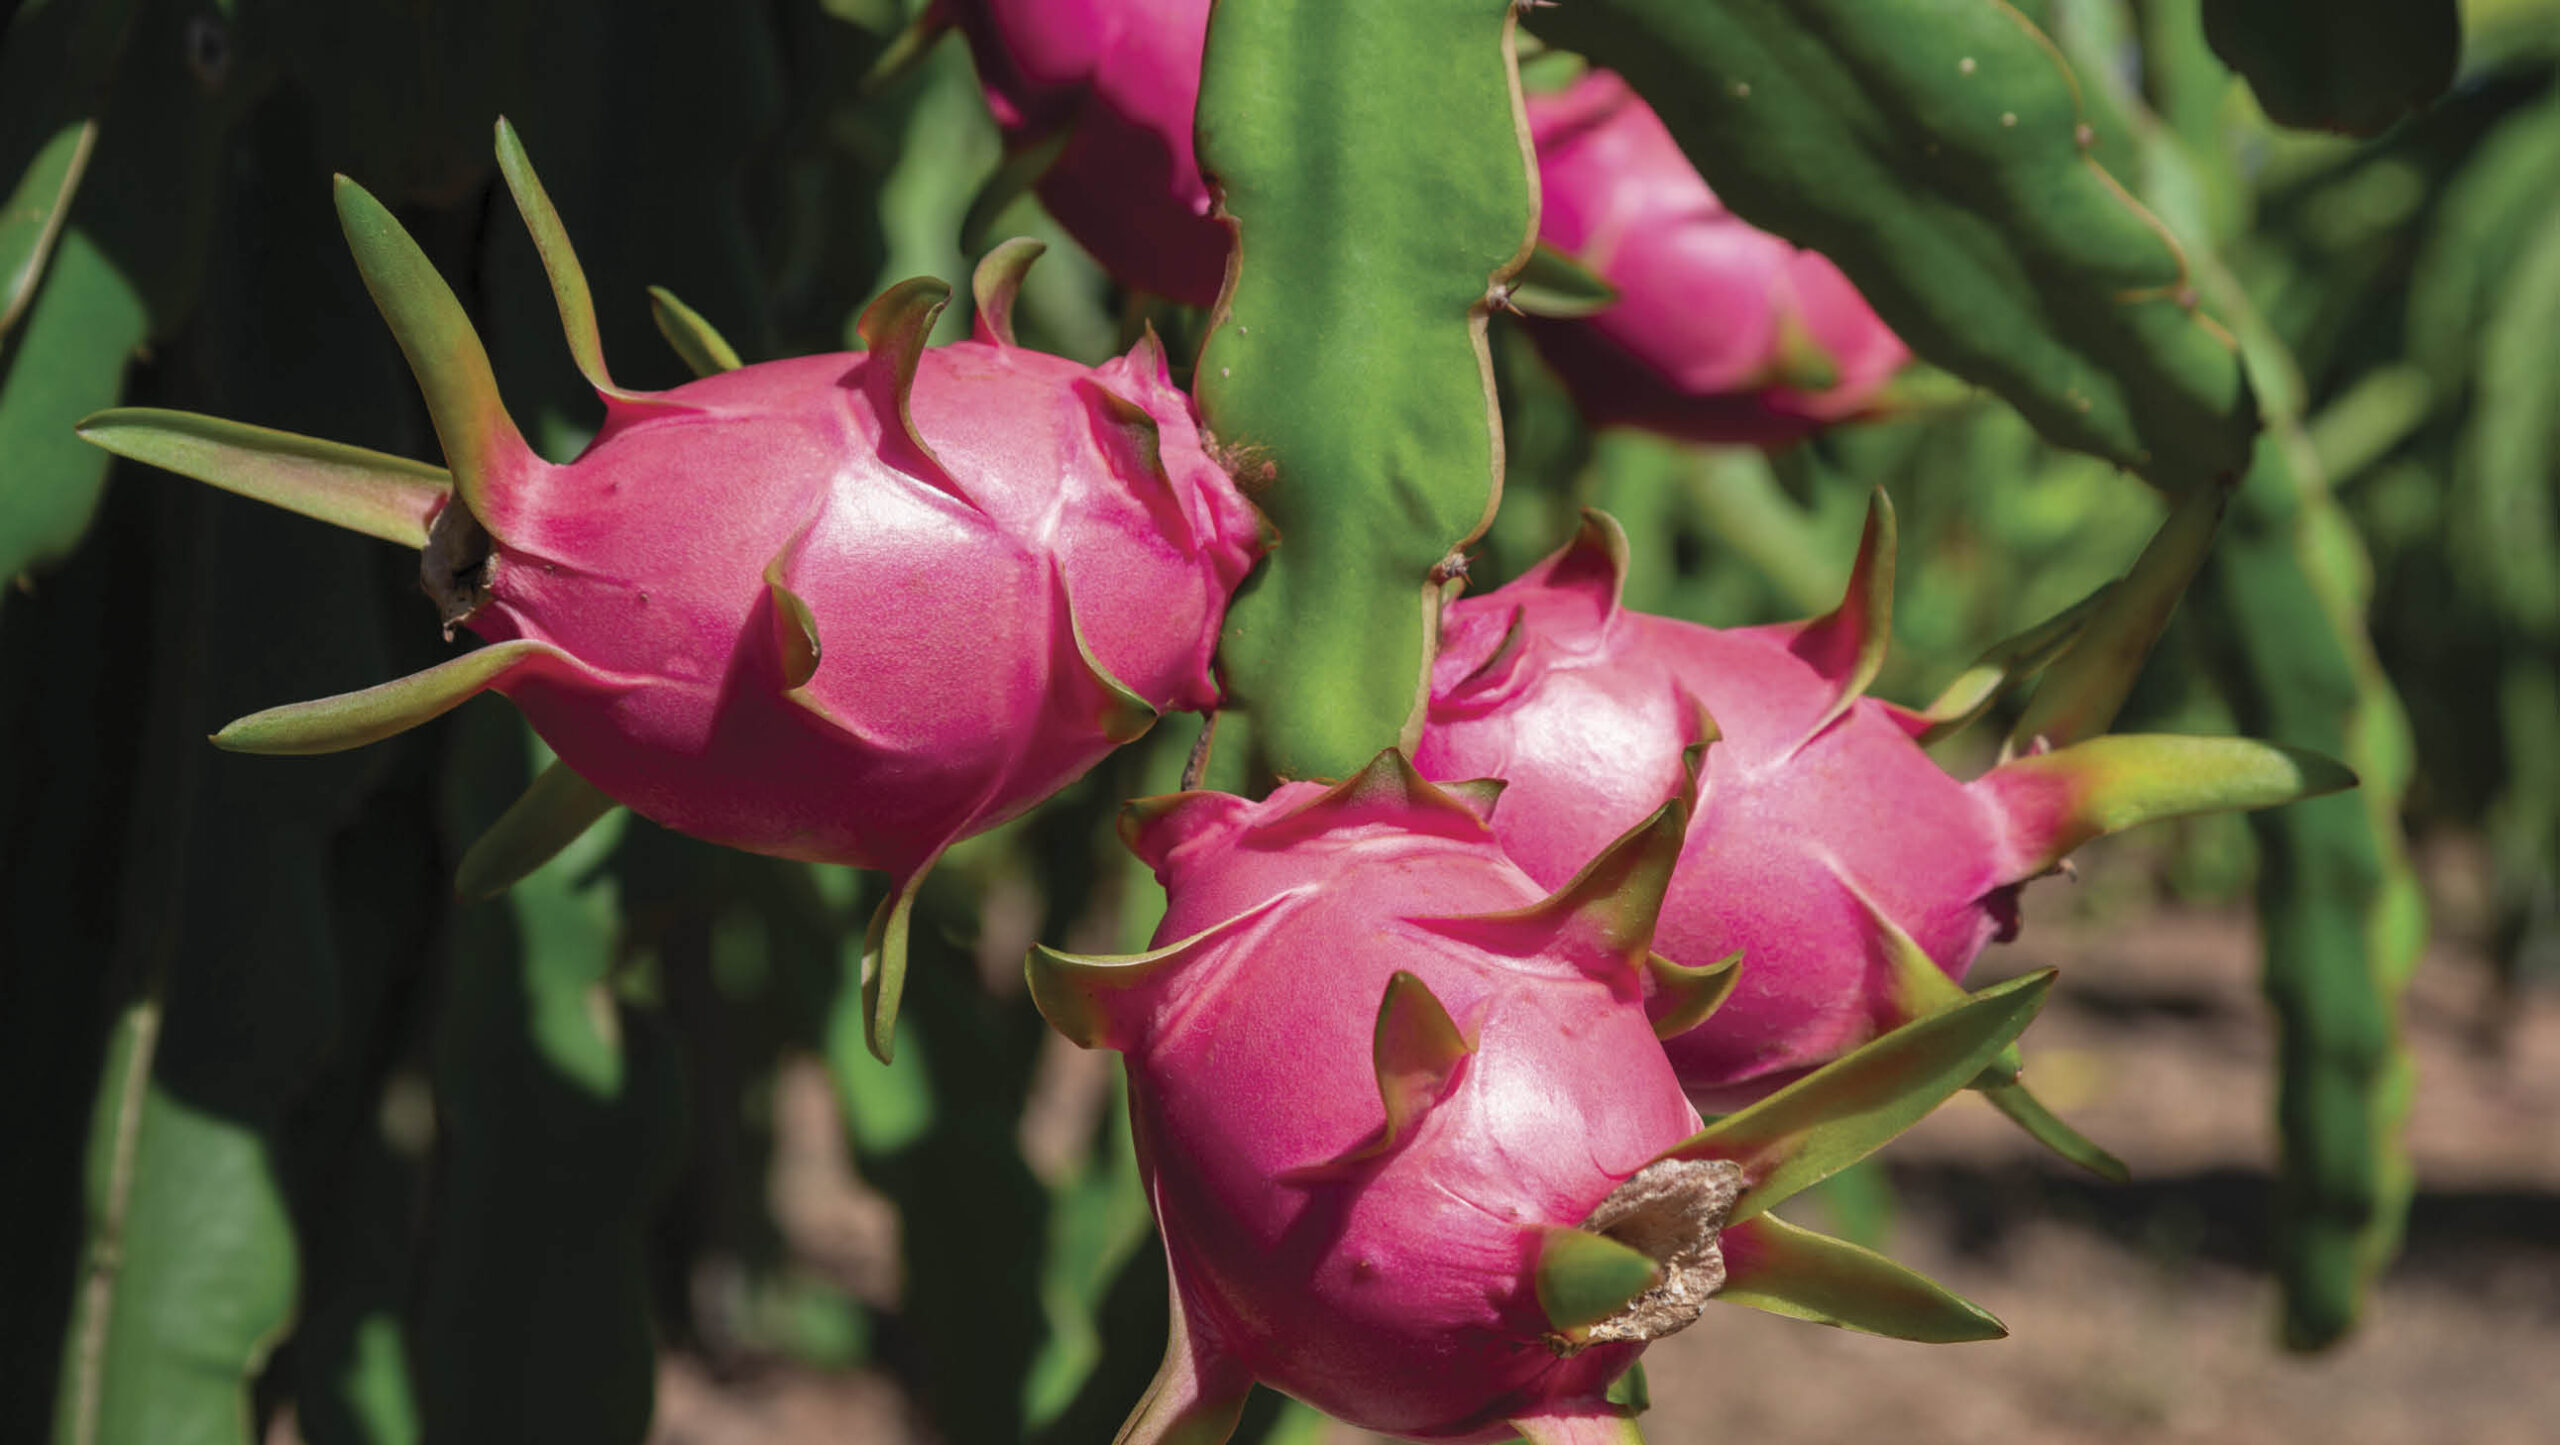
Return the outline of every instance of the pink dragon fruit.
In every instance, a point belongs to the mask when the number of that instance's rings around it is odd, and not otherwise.
[[[1997,1334],[1996,1320],[1876,1256],[1781,1225],[1765,1208],[1893,1135],[1961,1084],[2025,1025],[2043,982],[1937,1016],[1965,1020],[1946,1035],[1896,1035],[1890,1056],[1846,1061],[1814,1087],[1702,1130],[1657,1044],[1644,997],[1678,1026],[1715,1007],[1731,968],[1682,969],[1647,952],[1654,917],[1679,847],[1685,804],[1663,803],[1549,897],[1502,854],[1485,819],[1497,788],[1427,783],[1393,750],[1345,784],[1287,783],[1261,802],[1194,792],[1130,804],[1122,833],[1162,880],[1170,903],[1151,953],[1092,959],[1036,948],[1026,965],[1036,1003],[1067,1037],[1126,1054],[1134,1134],[1173,1276],[1172,1337],[1163,1369],[1119,1440],[1215,1445],[1257,1379],[1360,1426],[1420,1440],[1598,1442],[1635,1438],[1607,1389],[1651,1339],[1687,1325],[1714,1294],[1826,1321],[1930,1340]]]
[[[1615,73],[1593,69],[1562,91],[1528,96],[1527,109],[1541,177],[1540,242],[1577,260],[1617,289],[1618,302],[1585,319],[1531,319],[1530,332],[1586,413],[1596,423],[1630,425],[1693,441],[1778,444],[1869,411],[1909,353],[1830,261],[1742,222],[1722,206],[1650,107]]]
[[[491,643],[400,682],[243,718],[215,740],[249,752],[322,752],[380,739],[492,688],[511,697],[578,780],[668,827],[755,852],[883,869],[897,881],[873,926],[874,1047],[884,1051],[902,972],[906,909],[925,870],[950,843],[1026,810],[1171,709],[1206,709],[1219,697],[1209,664],[1226,602],[1258,551],[1258,519],[1204,444],[1153,340],[1095,369],[1012,345],[1008,306],[1036,244],[1009,243],[979,271],[976,338],[935,350],[923,344],[948,290],[928,280],[893,287],[860,320],[868,351],[743,366],[655,394],[617,388],[605,374],[585,279],[511,129],[499,123],[500,160],[550,272],[574,355],[607,406],[603,427],[578,460],[558,467],[536,457],[508,418],[471,325],[422,253],[372,197],[341,177],[339,211],[366,280],[420,379],[451,470],[191,415],[128,410],[92,417],[82,433],[100,446],[424,550],[423,578],[450,628],[464,624]]]
[[[1812,622],[1722,630],[1626,610],[1618,602],[1626,543],[1613,520],[1590,512],[1577,539],[1509,586],[1449,608],[1416,764],[1428,777],[1499,777],[1509,785],[1494,830],[1531,878],[1553,884],[1678,777],[1684,747],[1717,735],[1654,946],[1688,965],[1739,955],[1744,964],[1734,997],[1712,1019],[1667,1039],[1666,1049],[1691,1097],[1709,1111],[1744,1103],[1947,999],[1984,946],[2015,931],[2017,891],[2086,840],[2147,820],[2212,809],[2261,807],[2353,784],[2344,768],[2312,755],[2238,739],[2110,735],[2014,757],[1968,783],[1947,775],[1918,743],[1988,706],[1990,690],[1974,689],[1960,710],[1915,711],[1863,695],[1884,659],[1892,591],[1892,512],[1879,492],[1845,601]],[[2043,1138],[2099,1169],[2113,1162],[2050,1119],[2014,1081],[2014,1068],[1990,1083],[1991,1097]],[[2033,658],[2039,666],[2070,630],[2047,628]]]
[[[1207,0],[941,0],[940,10],[966,34],[992,111],[1016,156],[1055,150],[1037,181],[1037,192],[1053,217],[1114,276],[1129,284],[1191,305],[1212,305],[1223,284],[1230,234],[1212,215],[1212,200],[1194,152],[1193,128],[1210,7]]]

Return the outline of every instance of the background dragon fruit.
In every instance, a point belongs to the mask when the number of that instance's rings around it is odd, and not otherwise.
[[[1192,134],[1210,7],[1208,0],[938,0],[941,10],[966,34],[986,95],[1010,149],[1042,161],[1036,188],[1044,206],[1111,274],[1131,286],[1199,307],[1214,303],[1224,279],[1230,233],[1211,216],[1212,200],[1197,159]]]
[[[1644,996],[1685,1024],[1726,996],[1731,968],[1671,966],[1646,950],[1688,810],[1664,803],[1548,897],[1504,857],[1484,819],[1500,790],[1483,784],[1435,788],[1392,750],[1342,785],[1286,784],[1261,801],[1195,792],[1132,803],[1122,829],[1168,893],[1156,949],[1123,959],[1034,950],[1028,965],[1034,999],[1069,1038],[1125,1054],[1137,1148],[1173,1275],[1172,1337],[1163,1370],[1120,1439],[1222,1441],[1256,1379],[1353,1423],[1411,1439],[1591,1442],[1636,1438],[1608,1389],[1648,1341],[1688,1325],[1719,1290],[1795,1313],[1817,1294],[1824,1319],[1933,1339],[1997,1334],[1989,1317],[1870,1255],[1854,1266],[1794,1273],[1817,1238],[1752,1216],[1806,1181],[1779,1161],[1812,1154],[1839,1168],[1961,1084],[1966,1065],[1896,1069],[1893,1089],[1859,1098],[1862,1121],[1810,1148],[1805,1138],[1860,1089],[1836,1078],[1821,1105],[1700,1128],[1656,1043]],[[2031,1000],[2005,1024],[1950,1047],[1979,1065],[2024,1023]],[[1909,1312],[1861,1313],[1861,1299],[1912,1289],[1933,1301]],[[1966,1007],[1977,1027],[2018,1000]],[[1728,1266],[1721,1240],[1731,1222],[1738,1254]]]
[[[1595,423],[1627,424],[1693,441],[1776,444],[1869,412],[1910,354],[1831,261],[1741,221],[1718,200],[1651,108],[1615,73],[1592,69],[1561,90],[1526,97],[1541,186],[1540,240],[1606,279],[1619,299],[1586,319],[1531,318],[1529,330],[1586,415]]]
[[[1226,600],[1259,549],[1258,519],[1203,443],[1154,339],[1096,369],[1013,346],[1008,309],[1037,245],[1003,248],[980,270],[977,335],[941,349],[924,343],[948,290],[935,281],[895,286],[862,315],[866,351],[741,366],[662,393],[623,390],[605,372],[586,280],[512,130],[499,123],[499,154],[549,268],[574,355],[608,409],[605,424],[578,459],[556,467],[537,458],[506,414],[478,338],[423,256],[378,201],[341,178],[338,207],[371,289],[417,372],[451,465],[451,480],[400,460],[187,415],[118,410],[83,423],[98,445],[424,549],[423,578],[448,627],[468,626],[492,644],[390,685],[242,718],[215,739],[244,752],[319,752],[373,742],[494,687],[515,701],[578,780],[670,828],[757,853],[883,869],[897,881],[873,933],[874,1046],[885,1053],[903,967],[905,912],[925,871],[948,846],[1037,804],[1170,709],[1208,709],[1219,695],[1208,667]]]

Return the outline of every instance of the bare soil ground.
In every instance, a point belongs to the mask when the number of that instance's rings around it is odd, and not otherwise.
[[[2029,1072],[2047,1101],[2129,1162],[2136,1182],[2114,1188],[2050,1161],[1984,1104],[1963,1098],[1887,1151],[1898,1204],[1887,1248],[2001,1315],[2012,1337],[1992,1344],[1925,1348],[1722,1308],[1649,1352],[1654,1445],[1751,1440],[1757,1445],[2159,1442],[2480,1445],[2545,1445],[2560,1438],[2560,988],[2498,997],[2483,961],[2468,952],[2462,858],[2437,870],[2440,944],[2423,965],[2408,1004],[2408,1031],[2422,1069],[2411,1138],[2420,1184],[2407,1250],[2382,1283],[2359,1333],[2324,1356],[2290,1357],[2275,1346],[2273,1287],[2264,1273],[2270,1181],[2272,1033],[2255,988],[2255,940],[2245,912],[2148,911],[2133,923],[2092,920],[2088,900],[2059,885],[2032,891],[2025,939],[1986,958],[1976,982],[2055,963],[2064,969],[2054,1002],[2030,1036]],[[716,1383],[700,1362],[677,1356],[663,1369],[657,1445],[786,1445],[923,1440],[897,1388],[877,1376],[780,1369]],[[838,1210],[838,1246],[855,1251],[879,1222]],[[1330,1445],[1370,1438],[1338,1428]]]

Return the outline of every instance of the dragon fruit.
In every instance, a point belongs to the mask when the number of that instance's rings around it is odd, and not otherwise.
[[[1045,162],[1035,188],[1051,215],[1113,275],[1129,285],[1193,305],[1210,306],[1222,288],[1229,245],[1228,229],[1212,217],[1212,200],[1194,151],[1193,128],[1210,8],[1208,0],[941,0],[940,9],[967,37],[989,104],[1015,157]]]
[[[896,882],[873,925],[866,991],[883,1055],[903,973],[905,917],[919,879],[945,847],[1034,805],[1169,709],[1206,709],[1219,698],[1209,665],[1226,601],[1259,550],[1259,520],[1204,444],[1153,340],[1096,369],[1012,345],[1008,306],[1037,244],[1009,242],[979,270],[976,337],[929,351],[924,342],[948,290],[932,280],[892,287],[859,321],[867,351],[742,366],[661,393],[624,390],[606,375],[584,275],[511,129],[499,122],[499,158],[549,271],[574,356],[607,408],[594,442],[567,466],[538,459],[506,415],[472,326],[422,253],[371,195],[340,177],[338,211],[367,283],[416,371],[451,470],[198,416],[127,409],[91,417],[82,434],[105,448],[423,550],[423,580],[451,628],[465,625],[490,643],[405,680],[235,721],[215,741],[245,751],[300,753],[358,746],[423,721],[488,688],[511,697],[577,780],[669,827],[749,851],[887,870]]]
[[[1427,777],[1499,777],[1509,785],[1494,829],[1511,856],[1539,882],[1553,884],[1678,777],[1684,748],[1717,736],[1654,946],[1691,966],[1736,955],[1744,961],[1735,995],[1715,1016],[1666,1040],[1666,1049],[1690,1096],[1710,1112],[1751,1100],[1897,1024],[1944,1004],[1984,946],[2015,933],[2017,892],[2086,840],[2152,819],[2206,810],[2266,806],[2353,784],[2345,768],[2313,755],[2238,739],[2108,735],[2048,748],[2040,739],[1969,783],[1947,775],[1920,747],[1986,708],[1992,688],[1962,687],[1925,713],[1864,695],[1883,660],[1892,594],[1893,512],[1878,492],[1846,598],[1835,612],[1809,622],[1722,630],[1622,608],[1625,538],[1606,515],[1588,512],[1578,537],[1510,585],[1449,607],[1416,764]],[[2013,1058],[1986,1083],[1992,1098],[2049,1143],[2107,1173],[2121,1168],[2050,1117],[2015,1081]],[[1995,655],[2023,669],[2043,664],[2082,626],[2094,635],[2111,631],[2087,606]],[[2140,565],[2098,610],[2167,612]],[[2163,538],[2211,531],[2182,512]],[[2139,646],[2100,665],[2129,676]]]
[[[1712,1010],[1731,984],[1731,965],[1683,969],[1647,951],[1654,918],[1680,846],[1685,801],[1662,802],[1550,896],[1503,856],[1487,821],[1498,787],[1427,783],[1392,749],[1345,784],[1286,783],[1262,801],[1194,792],[1129,804],[1121,831],[1166,887],[1169,904],[1154,951],[1124,958],[1077,957],[1037,947],[1026,965],[1035,1002],[1076,1043],[1125,1053],[1135,1141],[1173,1276],[1172,1337],[1161,1373],[1119,1438],[1126,1445],[1223,1440],[1256,1379],[1366,1428],[1426,1440],[1626,1441],[1635,1433],[1607,1391],[1649,1340],[1687,1325],[1714,1295],[1827,1322],[1924,1339],[1988,1338],[2000,1327],[1977,1309],[1870,1253],[1780,1224],[1765,1208],[1888,1139],[1962,1084],[2015,1035],[2042,996],[2035,977],[1962,1005],[1764,1105],[1702,1131],[1655,1038]]]
[[[1594,423],[1630,425],[1693,441],[1778,444],[1869,411],[1909,353],[1830,261],[1751,226],[1726,211],[1651,108],[1617,74],[1592,69],[1562,90],[1526,98],[1541,185],[1540,241],[1604,278],[1619,293],[1616,303],[1583,319],[1532,318],[1528,325],[1541,350]]]

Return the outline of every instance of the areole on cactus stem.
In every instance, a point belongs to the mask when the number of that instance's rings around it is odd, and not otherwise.
[[[1893,1031],[1752,1107],[1702,1127],[1656,1041],[1666,1002],[1675,1028],[1711,1013],[1733,984],[1733,961],[1684,968],[1650,947],[1690,810],[1684,782],[1550,893],[1506,857],[1496,839],[1498,784],[1430,784],[1392,749],[1343,784],[1286,783],[1262,801],[1198,791],[1131,803],[1121,833],[1165,885],[1169,908],[1149,953],[1088,958],[1035,947],[1026,966],[1035,1003],[1075,1043],[1123,1052],[1139,1158],[1172,1273],[1172,1333],[1161,1370],[1119,1435],[1122,1445],[1223,1441],[1257,1379],[1360,1426],[1414,1439],[1588,1445],[1638,1439],[1630,1413],[1608,1394],[1648,1341],[1686,1326],[1715,1297],[1812,1320],[1924,1341],[1993,1338],[2001,1327],[1978,1308],[1871,1252],[1781,1223],[1767,1209],[1881,1145],[1992,1064],[2040,1005],[2051,975],[2018,978]]]
[[[1831,614],[1802,623],[1720,630],[1621,606],[1626,540],[1606,514],[1587,512],[1577,538],[1509,586],[1452,604],[1416,765],[1429,777],[1497,776],[1508,785],[1494,831],[1531,877],[1553,884],[1676,778],[1702,709],[1718,734],[1654,946],[1687,964],[1739,954],[1745,962],[1734,996],[1716,1015],[1665,1040],[1674,1068],[1702,1109],[1742,1105],[1878,1034],[1960,999],[1959,981],[1986,944],[2015,930],[2017,891],[2089,839],[2152,820],[2203,811],[2265,807],[2353,785],[2345,767],[2299,750],[2234,738],[2101,735],[2211,536],[2222,498],[2208,489],[2184,499],[2128,576],[2057,620],[1993,650],[1924,711],[1867,696],[1889,639],[1895,532],[1891,504],[1877,492],[1845,598]],[[1947,775],[1920,746],[1974,721],[2009,684],[2050,665],[2001,763],[1969,783]],[[1998,1106],[2065,1157],[2112,1176],[2123,1166],[2050,1114],[2018,1081],[2018,1058],[2007,1052],[1977,1083]]]
[[[1209,663],[1228,598],[1266,541],[1260,519],[1214,460],[1153,336],[1095,369],[1014,345],[1009,309],[1037,243],[1007,242],[978,267],[974,337],[926,349],[948,288],[921,278],[890,287],[859,318],[866,351],[745,365],[705,322],[660,292],[658,324],[706,376],[663,393],[619,387],[605,370],[593,301],[567,235],[511,127],[497,125],[499,165],[540,251],[574,359],[606,408],[597,437],[574,462],[554,466],[533,454],[504,409],[482,346],[458,300],[392,215],[352,180],[337,179],[338,214],[365,281],[415,371],[449,468],[201,416],[130,408],[90,417],[80,433],[103,448],[423,552],[422,578],[448,629],[468,626],[489,644],[398,682],[241,718],[215,736],[223,747],[271,754],[324,752],[368,743],[424,722],[485,689],[509,695],[560,759],[463,863],[465,893],[502,889],[618,801],[669,827],[753,852],[883,869],[893,882],[870,926],[863,973],[871,1048],[886,1058],[904,970],[907,918],[921,878],[947,846],[1036,804],[1169,709],[1206,710],[1219,699]]]

